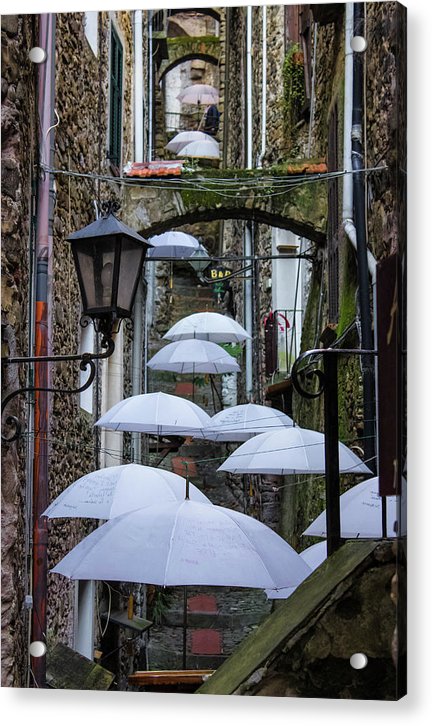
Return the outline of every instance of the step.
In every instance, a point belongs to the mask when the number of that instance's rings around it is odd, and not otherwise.
[[[206,655],[222,655],[222,635],[220,631],[210,628],[205,629],[197,629],[191,632],[191,655],[197,655],[201,656]]]

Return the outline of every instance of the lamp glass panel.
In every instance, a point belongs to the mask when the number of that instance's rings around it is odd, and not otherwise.
[[[93,310],[111,310],[113,305],[113,292],[112,287],[113,283],[115,259],[115,238],[105,237],[102,244],[100,239],[94,241],[87,239],[76,243],[76,256],[79,269],[79,278],[81,282],[84,307],[89,313]]]
[[[131,312],[133,305],[136,288],[142,268],[146,247],[133,239],[123,238],[121,246],[121,250],[119,274],[117,302],[117,308],[122,311],[126,311]]]

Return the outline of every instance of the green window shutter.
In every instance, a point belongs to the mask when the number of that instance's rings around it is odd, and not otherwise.
[[[109,127],[109,155],[110,161],[119,168],[121,161],[122,115],[122,90],[123,49],[119,38],[113,27],[111,29],[111,51],[110,74],[110,104]]]

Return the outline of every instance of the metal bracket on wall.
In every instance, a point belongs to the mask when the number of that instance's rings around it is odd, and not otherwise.
[[[37,391],[44,392],[71,394],[80,393],[88,389],[94,380],[96,373],[96,361],[108,358],[113,354],[115,347],[114,340],[109,335],[104,335],[101,344],[104,349],[102,353],[88,353],[69,355],[2,358],[2,365],[18,364],[41,364],[78,361],[80,370],[84,372],[89,369],[88,377],[84,384],[78,388],[74,389],[60,389],[48,387],[44,387],[30,386],[19,388],[6,395],[2,402],[1,414],[3,419],[3,413],[10,402],[17,396],[27,393],[33,393]],[[5,419],[5,425],[12,429],[11,433],[8,435],[1,434],[2,441],[7,442],[12,442],[18,439],[22,432],[22,426],[20,421],[17,416],[9,415]]]
[[[315,399],[324,393],[324,422],[325,456],[326,504],[327,550],[328,557],[341,546],[340,502],[339,457],[338,391],[338,355],[356,355],[369,357],[378,353],[374,350],[327,348],[307,350],[297,358],[292,367],[291,377],[294,388],[300,396],[309,399]],[[318,367],[320,357],[323,362],[322,370]],[[302,365],[307,359],[311,359],[308,364]],[[312,388],[315,381],[316,387]]]

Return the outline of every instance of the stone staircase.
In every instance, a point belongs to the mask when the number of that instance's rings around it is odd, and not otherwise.
[[[236,647],[266,616],[271,611],[271,603],[262,591],[242,588],[188,587],[186,669],[217,668]],[[162,465],[182,476],[186,476],[186,464],[190,480],[204,492],[214,504],[242,510],[241,506],[228,487],[221,487],[220,475],[216,475],[216,470],[228,454],[227,445],[196,439],[187,439],[178,450],[167,455]],[[171,670],[183,668],[183,649],[184,587],[168,588],[170,603],[164,614],[160,624],[155,624],[150,628],[147,656],[149,670]],[[217,310],[211,287],[199,285],[194,272],[180,266],[175,272],[172,292],[168,301],[167,329],[180,319],[196,312]],[[212,416],[214,412],[212,391],[208,381],[203,375],[193,389],[192,376],[149,370],[149,391],[161,390],[193,400]],[[164,340],[156,339],[151,342],[149,357],[166,344]],[[220,391],[220,376],[215,376],[214,380]],[[217,401],[217,411],[221,407]]]
[[[272,604],[263,591],[243,588],[205,587],[187,587],[187,598],[186,660],[185,669],[217,669],[250,632],[251,633],[271,612]],[[153,625],[150,631],[147,652],[149,670],[170,670],[183,668],[183,650],[184,588],[170,588],[171,600],[169,607],[164,614],[160,625]]]

